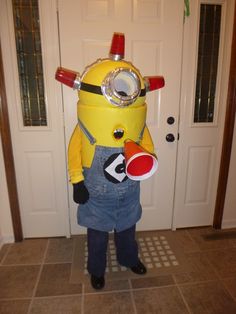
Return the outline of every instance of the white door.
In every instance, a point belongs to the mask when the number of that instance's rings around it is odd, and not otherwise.
[[[167,84],[161,91],[149,93],[147,98],[148,110],[147,123],[152,135],[159,160],[159,169],[153,177],[142,184],[142,194],[143,216],[138,226],[138,230],[165,229],[171,228],[172,222],[174,194],[179,110],[183,23],[184,1],[162,0],[151,1],[129,0],[112,1],[106,0],[102,1],[72,0],[68,1],[58,0],[61,63],[63,67],[82,72],[86,66],[98,59],[108,57],[111,40],[113,32],[124,32],[126,37],[125,54],[125,60],[131,60],[134,65],[139,68],[143,76],[148,75],[163,75]],[[77,93],[63,85],[63,94],[65,113],[66,141],[67,145],[76,123],[76,111]],[[76,206],[73,202],[70,188],[70,217],[72,234],[83,232],[78,226],[76,220]],[[166,134],[173,134],[173,142],[167,142]],[[168,124],[167,120],[170,116],[174,118],[174,124]]]
[[[212,225],[214,213],[221,153],[222,139],[225,115],[231,47],[234,6],[235,0],[215,0],[201,1],[191,0],[190,5],[191,10],[190,17],[186,20],[184,37],[183,74],[182,89],[180,126],[179,131],[180,135],[178,153],[174,215],[174,228],[208,225]],[[214,50],[209,57],[207,64],[202,60],[198,61],[198,50],[201,54],[205,44],[206,49],[204,53],[207,54],[212,44],[216,47],[217,33],[217,25],[220,25],[220,36],[215,97],[214,102],[214,111],[209,107],[208,113],[210,120],[203,122],[194,116],[195,108],[195,95],[197,92],[197,76],[202,86],[198,87],[203,100],[206,87],[209,92],[212,87],[204,86],[204,70],[201,65],[209,66],[208,72],[210,77],[210,84],[214,79],[214,64],[217,60],[214,56]],[[212,37],[207,30],[207,22],[215,28],[215,33]],[[201,18],[201,32],[201,45],[198,44],[199,30],[199,22]],[[204,40],[203,36],[208,36],[208,41]],[[211,103],[211,93],[208,92]],[[214,18],[217,21],[214,26]],[[196,97],[200,103],[200,98]]]
[[[52,0],[44,1],[39,1],[39,17],[41,28],[42,56],[44,77],[44,88],[46,104],[47,121],[45,126],[25,126],[22,116],[20,86],[19,82],[13,22],[13,18],[11,1],[5,0],[1,0],[0,7],[0,26],[1,42],[3,57],[5,78],[7,89],[7,97],[16,172],[21,214],[21,218],[23,227],[23,234],[24,238],[33,237],[62,236],[69,235],[66,166],[63,119],[63,115],[60,86],[55,82],[54,77],[55,70],[59,62],[59,51],[57,25],[56,2]],[[30,22],[33,15],[26,17],[22,22],[30,28]],[[28,79],[27,84],[32,84]]]

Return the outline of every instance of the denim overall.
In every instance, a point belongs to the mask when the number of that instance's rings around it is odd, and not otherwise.
[[[141,217],[142,208],[140,202],[140,182],[131,180],[125,175],[125,166],[123,152],[123,148],[114,148],[110,147],[96,146],[95,153],[91,168],[84,168],[84,182],[89,192],[89,199],[87,203],[79,205],[77,214],[78,224],[88,228],[88,251],[89,255],[88,262],[88,269],[89,273],[99,277],[104,275],[106,264],[106,254],[108,238],[108,232],[114,230],[114,235],[117,253],[117,258],[119,263],[124,266],[129,267],[135,266],[138,261],[138,251],[137,244],[135,240],[135,224]]]
[[[134,225],[141,218],[140,191],[140,182],[128,179],[125,173],[124,155],[122,154],[123,148],[116,148],[97,146],[96,147],[94,158],[90,169],[84,168],[84,182],[89,192],[89,198],[88,202],[79,206],[78,211],[78,224],[85,227],[101,231],[111,231],[115,229],[118,232],[125,230]],[[114,170],[116,183],[111,182],[105,176],[112,167],[116,169],[117,167],[117,174]],[[111,164],[106,167],[106,163],[112,155],[118,158]],[[122,180],[121,182],[117,180]]]

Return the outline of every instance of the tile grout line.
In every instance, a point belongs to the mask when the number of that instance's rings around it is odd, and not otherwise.
[[[42,271],[46,257],[48,251],[49,245],[49,239],[47,239],[47,243],[45,251],[43,257],[39,271],[33,291],[31,299],[27,313],[28,314],[30,314],[35,296],[38,286],[42,272]]]
[[[72,269],[74,258],[76,246],[76,242],[74,238],[73,240],[73,248],[71,260],[71,264],[70,275],[70,280],[72,277]]]
[[[215,248],[200,248],[199,252],[203,253],[210,252],[220,251],[224,251],[233,250],[231,249],[236,250],[236,247],[230,246],[222,248],[221,247]]]
[[[222,280],[219,282],[222,284],[225,291],[225,292],[229,294],[235,303],[236,303],[236,297],[232,294],[234,293],[231,293],[230,289],[228,289],[224,281]]]
[[[1,261],[0,266],[5,266],[4,264],[4,260],[5,261],[12,246],[12,244],[10,244],[5,253]]]
[[[200,252],[202,251],[201,247],[200,246],[196,240],[192,237],[191,233],[187,230],[186,229],[187,236],[188,234],[189,240],[190,238],[192,242],[196,244]]]
[[[102,290],[98,292],[88,292],[84,294],[86,295],[94,295],[105,294],[120,293],[129,292],[130,290],[137,291],[147,290],[158,289],[170,287],[176,286],[176,284],[166,284],[168,285],[154,286],[146,287],[134,288],[130,287],[126,289],[122,289],[108,290]],[[127,279],[128,283],[130,279]]]
[[[221,281],[217,278],[214,279],[202,280],[191,281],[193,282],[189,281],[191,282],[176,283],[176,286],[180,286],[178,287],[185,286],[192,286],[210,283],[214,282],[218,282]]]
[[[132,280],[128,279],[130,290],[128,291],[130,291],[132,306],[133,304],[134,314],[137,314],[137,310],[134,297],[133,290],[132,286],[131,281]]]
[[[85,286],[86,285],[82,284],[82,288],[81,301],[81,314],[84,314],[85,310],[84,312],[85,308],[84,310],[85,306]]]
[[[84,314],[85,293],[85,286],[86,285],[82,284],[81,302],[81,314]],[[73,239],[73,244],[72,257],[71,264],[70,275],[70,279],[72,276],[72,267],[74,259],[75,252],[76,248],[76,242],[74,238]]]
[[[178,284],[176,286],[179,292],[185,306],[189,314],[192,314],[192,312],[186,300],[185,299],[183,294]]]
[[[126,288],[128,289],[124,289],[118,290],[120,289],[108,290],[102,290],[102,289],[98,291],[91,292],[87,292],[83,294],[86,296],[93,295],[110,294],[114,293],[118,293],[122,292],[120,293],[129,292],[130,290],[130,288]]]
[[[22,263],[18,263],[20,264],[10,264],[0,265],[5,267],[20,266],[38,266],[42,264],[40,263],[24,263],[26,264]]]
[[[212,269],[214,272],[214,276],[215,274],[216,279],[220,281],[221,279],[221,277],[217,270],[217,269],[211,262],[208,257],[209,256],[206,256],[206,260],[208,264]]]
[[[37,300],[44,299],[52,299],[59,298],[63,299],[64,298],[77,296],[81,296],[81,294],[77,293],[75,294],[58,295],[54,295],[46,296],[37,297],[36,296]],[[0,298],[0,301],[4,301],[21,300],[28,300],[31,298],[29,297],[12,297],[8,298]]]

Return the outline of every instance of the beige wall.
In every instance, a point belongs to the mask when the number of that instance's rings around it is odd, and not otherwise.
[[[0,180],[0,247],[2,243],[12,242],[14,241],[14,237],[11,218],[9,200],[8,196],[6,180],[4,164],[3,157],[1,139],[0,142],[0,175],[1,173]]]
[[[234,136],[233,141],[232,148],[230,165],[229,172],[227,187],[225,202],[223,220],[222,227],[225,228],[236,227],[236,116],[235,119]]]

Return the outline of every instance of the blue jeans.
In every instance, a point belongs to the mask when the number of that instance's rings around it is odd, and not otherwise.
[[[100,231],[88,228],[87,232],[88,246],[88,261],[87,268],[89,273],[98,277],[104,276],[106,267],[107,253],[107,248],[109,236],[109,232]],[[135,232],[136,224],[130,228],[123,231],[119,232],[114,231],[114,238],[116,249],[117,260],[119,264],[128,268],[132,267],[137,265],[138,261],[138,247],[137,243],[135,239]]]

